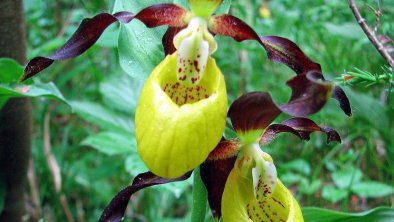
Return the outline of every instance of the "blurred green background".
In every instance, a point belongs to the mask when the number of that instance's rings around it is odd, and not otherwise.
[[[121,32],[137,37],[139,42],[118,38],[120,24],[113,24],[90,50],[78,58],[56,63],[36,78],[43,82],[53,81],[68,103],[41,98],[34,100],[33,164],[28,171],[33,177],[27,186],[29,220],[40,219],[44,221],[65,221],[65,209],[69,208],[71,216],[77,221],[96,221],[104,208],[118,191],[130,183],[135,175],[147,170],[137,155],[134,134],[134,115],[140,89],[149,72],[164,56],[158,41],[165,29],[149,30],[136,20],[133,28],[123,28]],[[394,198],[394,147],[393,98],[388,98],[391,92],[388,83],[370,85],[360,84],[345,87],[353,108],[353,117],[349,118],[342,113],[336,101],[331,100],[323,110],[311,117],[319,124],[336,128],[342,137],[342,144],[326,144],[324,134],[315,133],[309,142],[304,142],[291,135],[282,135],[264,148],[275,159],[280,178],[294,193],[302,206],[312,206],[351,212],[358,212],[381,206],[392,206]],[[313,60],[321,64],[326,78],[340,83],[341,75],[356,68],[378,74],[382,74],[385,63],[357,24],[345,0],[274,0],[270,1],[252,0],[233,0],[230,12],[250,24],[259,35],[277,35],[293,40]],[[220,48],[214,55],[226,79],[230,102],[244,92],[259,91],[271,92],[276,102],[286,102],[291,90],[283,84],[295,74],[283,65],[269,61],[263,48],[255,42],[249,41],[238,43],[227,37],[216,37]],[[25,18],[27,27],[28,59],[41,55],[49,55],[62,45],[74,32],[82,19],[103,12],[112,12],[116,2],[109,0],[25,0]],[[191,180],[143,190],[131,198],[125,221],[188,221],[192,202]],[[368,6],[383,9],[383,15],[380,19],[379,33],[394,38],[394,1],[357,1],[361,11],[371,25],[376,21],[374,13]],[[61,186],[60,192],[56,192],[52,173],[43,149],[49,141],[50,151],[60,168]],[[134,48],[137,44],[159,50],[159,54],[147,55]],[[126,8],[134,13],[153,1],[130,1],[135,8]],[[137,54],[135,60],[121,60],[125,53]],[[137,62],[149,58],[143,66]],[[287,118],[283,114],[277,121]],[[233,136],[228,129],[226,136]],[[118,50],[118,40],[122,48]]]

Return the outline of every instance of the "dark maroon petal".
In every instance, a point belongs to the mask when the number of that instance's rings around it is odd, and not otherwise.
[[[321,71],[320,65],[314,62],[307,57],[297,45],[288,39],[276,36],[265,36],[260,38],[252,28],[241,20],[231,15],[225,14],[226,15],[213,16],[210,21],[210,31],[216,34],[232,37],[237,41],[252,40],[256,40],[266,49],[269,59],[276,62],[282,63],[288,66],[298,74],[305,74],[310,71]]]
[[[232,139],[228,140],[223,138],[222,139],[212,152],[209,155],[207,159],[208,160],[210,161],[215,160],[226,159],[232,157],[236,155],[241,145],[239,139]]]
[[[162,44],[164,48],[165,55],[168,55],[173,53],[177,50],[176,49],[173,42],[174,37],[185,27],[169,27],[164,35],[162,39]]]
[[[209,203],[212,213],[215,218],[221,218],[221,204],[222,196],[227,179],[230,172],[233,168],[234,164],[236,160],[236,151],[238,151],[240,145],[239,141],[233,140],[222,140],[212,152],[209,156],[207,160],[200,166],[200,172],[201,178],[205,185],[208,193],[208,199]]]
[[[233,102],[228,112],[228,117],[230,118],[234,128],[239,133],[244,133],[248,131],[259,129],[265,129],[282,111],[293,116],[306,116],[318,112],[326,103],[331,93],[333,84],[324,80],[320,72],[311,72],[305,75],[298,75],[286,83],[291,87],[292,91],[291,97],[288,103],[281,105],[276,105],[268,93],[255,92],[249,93],[243,95]]]
[[[84,19],[81,24],[71,38],[58,50],[53,54],[47,57],[37,57],[32,59],[27,65],[21,81],[25,80],[35,75],[45,69],[53,63],[53,61],[62,60],[73,58],[81,54],[91,47],[96,42],[107,27],[117,21],[124,23],[129,23],[132,19],[137,18],[147,26],[150,27],[154,27],[162,25],[167,25],[177,27],[182,27],[186,25],[185,20],[185,16],[187,15],[188,11],[174,4],[158,4],[146,8],[142,10],[135,16],[129,12],[119,12],[112,15],[107,13],[101,13],[90,19]]]
[[[256,32],[248,25],[240,19],[228,14],[223,14],[225,15],[212,16],[209,22],[209,30],[214,33],[219,35],[232,37],[233,38],[237,41],[251,40],[255,40],[261,43],[260,39]]]
[[[25,69],[24,74],[21,81],[25,80],[35,75],[43,70],[53,63],[53,61],[59,60],[63,60],[75,57],[81,54],[91,47],[98,39],[106,28],[110,25],[116,21],[127,23],[131,21],[134,17],[132,13],[128,12],[118,12],[113,15],[106,13],[101,13],[90,19],[84,19],[80,25],[77,30],[67,42],[58,50],[53,54],[47,57],[37,57],[32,59],[27,65]]]
[[[306,118],[292,118],[280,123],[283,125],[289,126],[295,130],[300,134],[302,139],[309,140],[310,138],[310,134],[313,132],[324,132],[327,136],[327,143],[334,141],[341,143],[341,139],[337,131],[329,127],[321,127],[311,120]]]
[[[298,75],[294,77],[294,78],[287,82],[287,84],[292,90],[292,94],[290,99],[288,103],[280,106],[281,110],[293,116],[304,116],[309,115],[315,113],[321,109],[325,105],[328,100],[332,90],[333,84],[324,80],[322,74],[317,72],[310,72],[305,75]]]
[[[262,46],[266,49],[268,56],[270,60],[280,63],[285,64],[295,71],[298,74],[305,74],[311,71],[316,71],[321,72],[321,66],[309,59],[295,43],[285,38],[280,37],[276,36],[264,36],[260,38]]]
[[[262,145],[270,143],[271,141],[277,137],[279,133],[283,133],[286,132],[291,133],[297,136],[302,139],[302,137],[298,132],[298,131],[288,126],[281,124],[272,124],[266,129],[259,142]]]
[[[135,17],[136,18],[143,22],[146,26],[150,28],[159,26],[164,25],[168,25],[172,27],[183,27],[187,25],[185,16],[188,14],[188,11],[181,7],[170,3],[164,4],[157,4],[146,8],[140,11]]]
[[[99,222],[118,222],[122,220],[130,198],[132,194],[144,188],[156,185],[185,180],[189,178],[192,172],[187,173],[180,177],[173,179],[167,179],[159,177],[150,172],[145,172],[147,173],[140,174],[134,179],[132,185],[125,188],[116,195],[105,209],[100,217]]]
[[[252,92],[243,95],[233,102],[229,109],[228,113],[228,117],[230,117],[233,126],[237,133],[242,133],[253,130],[258,129],[265,129],[281,112],[277,105],[273,102],[271,97],[268,93],[256,92]]]
[[[339,102],[341,108],[345,113],[346,115],[351,116],[352,116],[352,111],[351,109],[349,100],[345,93],[340,86],[335,86],[332,93],[332,97]]]

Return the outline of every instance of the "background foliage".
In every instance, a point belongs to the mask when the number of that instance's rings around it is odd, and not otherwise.
[[[30,90],[28,96],[44,96],[34,100],[34,122],[33,163],[30,168],[28,190],[29,215],[27,220],[64,221],[65,214],[77,221],[96,221],[105,206],[120,189],[130,183],[135,175],[146,170],[137,153],[134,135],[134,115],[139,93],[145,78],[164,55],[160,43],[164,29],[148,30],[139,20],[127,25],[113,24],[105,33],[94,47],[78,58],[57,63],[35,78],[34,90]],[[334,99],[319,113],[311,117],[319,124],[333,126],[339,131],[343,139],[343,144],[326,144],[324,134],[312,135],[310,142],[302,142],[291,135],[284,135],[265,148],[275,158],[280,178],[296,195],[302,206],[320,207],[349,212],[358,212],[381,206],[392,206],[394,197],[394,125],[393,98],[389,99],[390,87],[384,84],[369,86],[357,84],[346,88],[354,113],[350,119],[341,113]],[[331,0],[269,1],[267,5],[271,15],[267,18],[261,8],[262,0],[234,1],[231,8],[231,13],[247,22],[261,35],[278,35],[294,40],[309,57],[321,64],[326,77],[332,81],[355,68],[378,74],[383,72],[382,67],[385,63],[367,39],[355,21],[345,0]],[[118,11],[124,9],[134,12],[157,1],[63,0],[25,0],[25,6],[28,40],[28,58],[50,54],[69,38],[83,18],[92,16],[103,11]],[[226,78],[230,102],[246,91],[269,91],[276,101],[284,102],[291,92],[289,88],[279,86],[293,75],[292,70],[267,60],[264,50],[255,42],[236,43],[230,38],[216,37],[220,48],[214,55]],[[186,181],[148,189],[140,192],[131,199],[126,221],[188,221],[192,204],[191,181]],[[359,4],[364,15],[372,25],[375,20],[374,13],[366,5],[383,8],[379,32],[394,38],[394,4],[390,1],[368,1]],[[357,221],[357,215],[330,214],[320,209],[308,208],[303,211],[307,218],[327,214],[332,217],[323,221],[335,221],[347,217]],[[13,85],[18,75],[1,81],[0,92],[6,92],[12,97],[24,90]],[[23,68],[11,61],[2,59],[0,63],[1,77],[6,73],[20,73]],[[367,215],[378,216],[384,214],[388,208],[380,208]],[[0,106],[5,102],[4,98],[0,96]],[[227,136],[231,136],[231,131],[226,131]]]

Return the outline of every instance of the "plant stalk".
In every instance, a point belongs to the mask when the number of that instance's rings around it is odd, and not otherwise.
[[[192,209],[191,222],[205,222],[207,203],[207,192],[204,184],[201,178],[200,173],[200,168],[198,168],[194,170],[193,187],[193,204]]]

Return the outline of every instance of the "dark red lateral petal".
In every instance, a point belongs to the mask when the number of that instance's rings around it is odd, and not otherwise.
[[[45,69],[49,66],[55,61],[59,60],[63,60],[75,57],[81,54],[91,47],[99,38],[105,29],[114,22],[119,21],[123,23],[127,23],[131,21],[134,17],[133,13],[127,12],[118,12],[113,15],[106,13],[102,13],[97,15],[90,19],[84,19],[76,31],[68,41],[59,49],[53,54],[47,57],[38,57],[34,58],[29,62],[25,68],[24,74],[20,81],[23,81],[35,75]]]
[[[256,32],[248,25],[240,19],[231,15],[227,14],[223,14],[223,15],[212,16],[209,21],[209,30],[215,34],[226,36],[234,38],[238,42],[246,40],[255,40],[261,43],[260,39]]]
[[[174,37],[185,27],[169,27],[164,35],[162,39],[162,44],[164,48],[165,55],[168,55],[173,53],[177,50],[176,49],[173,42]]]
[[[191,171],[182,176],[174,179],[167,179],[159,177],[150,172],[146,172],[138,175],[133,181],[132,185],[125,188],[121,191],[113,198],[109,204],[104,210],[98,222],[118,222],[122,220],[130,198],[132,194],[144,188],[156,185],[185,180],[189,178],[191,174]]]
[[[269,143],[277,137],[279,133],[285,133],[283,132],[291,133],[294,135],[298,136],[301,140],[302,138],[302,136],[298,133],[299,132],[291,127],[281,124],[272,124],[265,130],[259,142],[260,145],[264,145]]]
[[[347,96],[341,87],[337,86],[335,86],[332,93],[332,97],[339,102],[340,108],[344,111],[346,115],[351,116],[352,116],[352,112],[349,100]]]
[[[306,116],[317,112],[326,104],[331,92],[333,84],[325,81],[320,73],[315,72],[311,72],[305,75],[298,75],[286,83],[292,88],[292,94],[288,103],[281,105],[276,105],[268,93],[257,92],[247,93],[236,99],[230,107],[228,112],[228,116],[231,120],[233,126],[237,133],[246,133],[244,132],[260,129],[265,129],[282,111],[293,116]]]
[[[264,129],[282,112],[278,107],[273,101],[271,97],[268,93],[258,92],[251,92],[243,95],[234,101],[230,107],[228,112],[228,116],[231,120],[233,127],[238,133],[242,133],[253,130],[260,129]]]
[[[311,71],[321,72],[321,66],[317,63],[313,62],[310,58],[306,56],[298,46],[293,42],[285,38],[277,36],[262,36],[259,41],[266,50],[269,59],[273,61],[287,65],[289,68],[293,69],[296,74],[300,75],[305,74]]]
[[[320,65],[314,62],[307,57],[297,45],[288,39],[276,36],[267,36],[259,37],[257,33],[248,25],[240,19],[228,14],[223,14],[225,15],[213,16],[210,21],[210,31],[216,34],[232,37],[237,41],[252,40],[258,41],[266,50],[269,59],[276,62],[284,64],[291,68],[298,74],[305,74],[310,71],[321,71]]]
[[[208,199],[209,203],[212,213],[215,218],[221,218],[221,204],[222,196],[227,179],[230,172],[233,168],[234,164],[236,160],[236,154],[238,150],[240,145],[239,141],[235,140],[222,140],[217,146],[211,153],[208,158],[200,167],[200,172],[201,178],[205,185],[208,193]]]
[[[266,50],[268,58],[272,61],[284,64],[290,68],[298,75],[305,75],[310,72],[317,72],[322,73],[320,64],[316,63],[303,53],[303,51],[293,42],[285,38],[277,36],[267,36],[259,37],[257,33],[248,25],[238,18],[227,14],[214,16],[210,19],[209,26],[210,31],[216,34],[232,37],[237,41],[254,40],[260,43]],[[348,99],[343,91],[339,87],[335,87],[332,95],[334,99],[338,100],[342,109],[347,115],[351,116],[351,110]]]
[[[328,100],[332,90],[333,84],[324,80],[322,74],[317,72],[310,72],[305,75],[297,75],[292,79],[287,82],[287,84],[292,90],[292,94],[290,99],[288,103],[283,105],[279,106],[282,111],[289,114],[293,116],[304,116],[309,115],[315,113],[321,109],[325,105]]]
[[[146,8],[142,10],[135,16],[130,12],[123,11],[114,14],[104,13],[99,14],[90,19],[84,19],[72,37],[58,50],[53,54],[47,57],[37,57],[32,59],[27,65],[21,81],[23,81],[35,75],[50,66],[55,61],[73,58],[82,54],[94,44],[108,26],[117,21],[124,23],[128,23],[135,18],[139,19],[142,22],[148,27],[154,27],[162,25],[167,25],[177,27],[181,27],[186,25],[186,18],[188,11],[174,4],[158,4]]]
[[[158,4],[142,9],[139,13],[134,16],[144,23],[147,27],[151,28],[163,25],[167,25],[171,27],[183,27],[187,25],[186,17],[189,12],[185,9],[175,4],[169,3],[162,4]]]
[[[310,138],[310,134],[313,132],[324,132],[327,136],[327,143],[334,141],[341,143],[341,139],[337,131],[329,127],[321,127],[311,120],[306,118],[292,118],[287,120],[286,120],[281,123],[283,125],[289,126],[295,130],[300,134],[302,139],[309,140]]]

